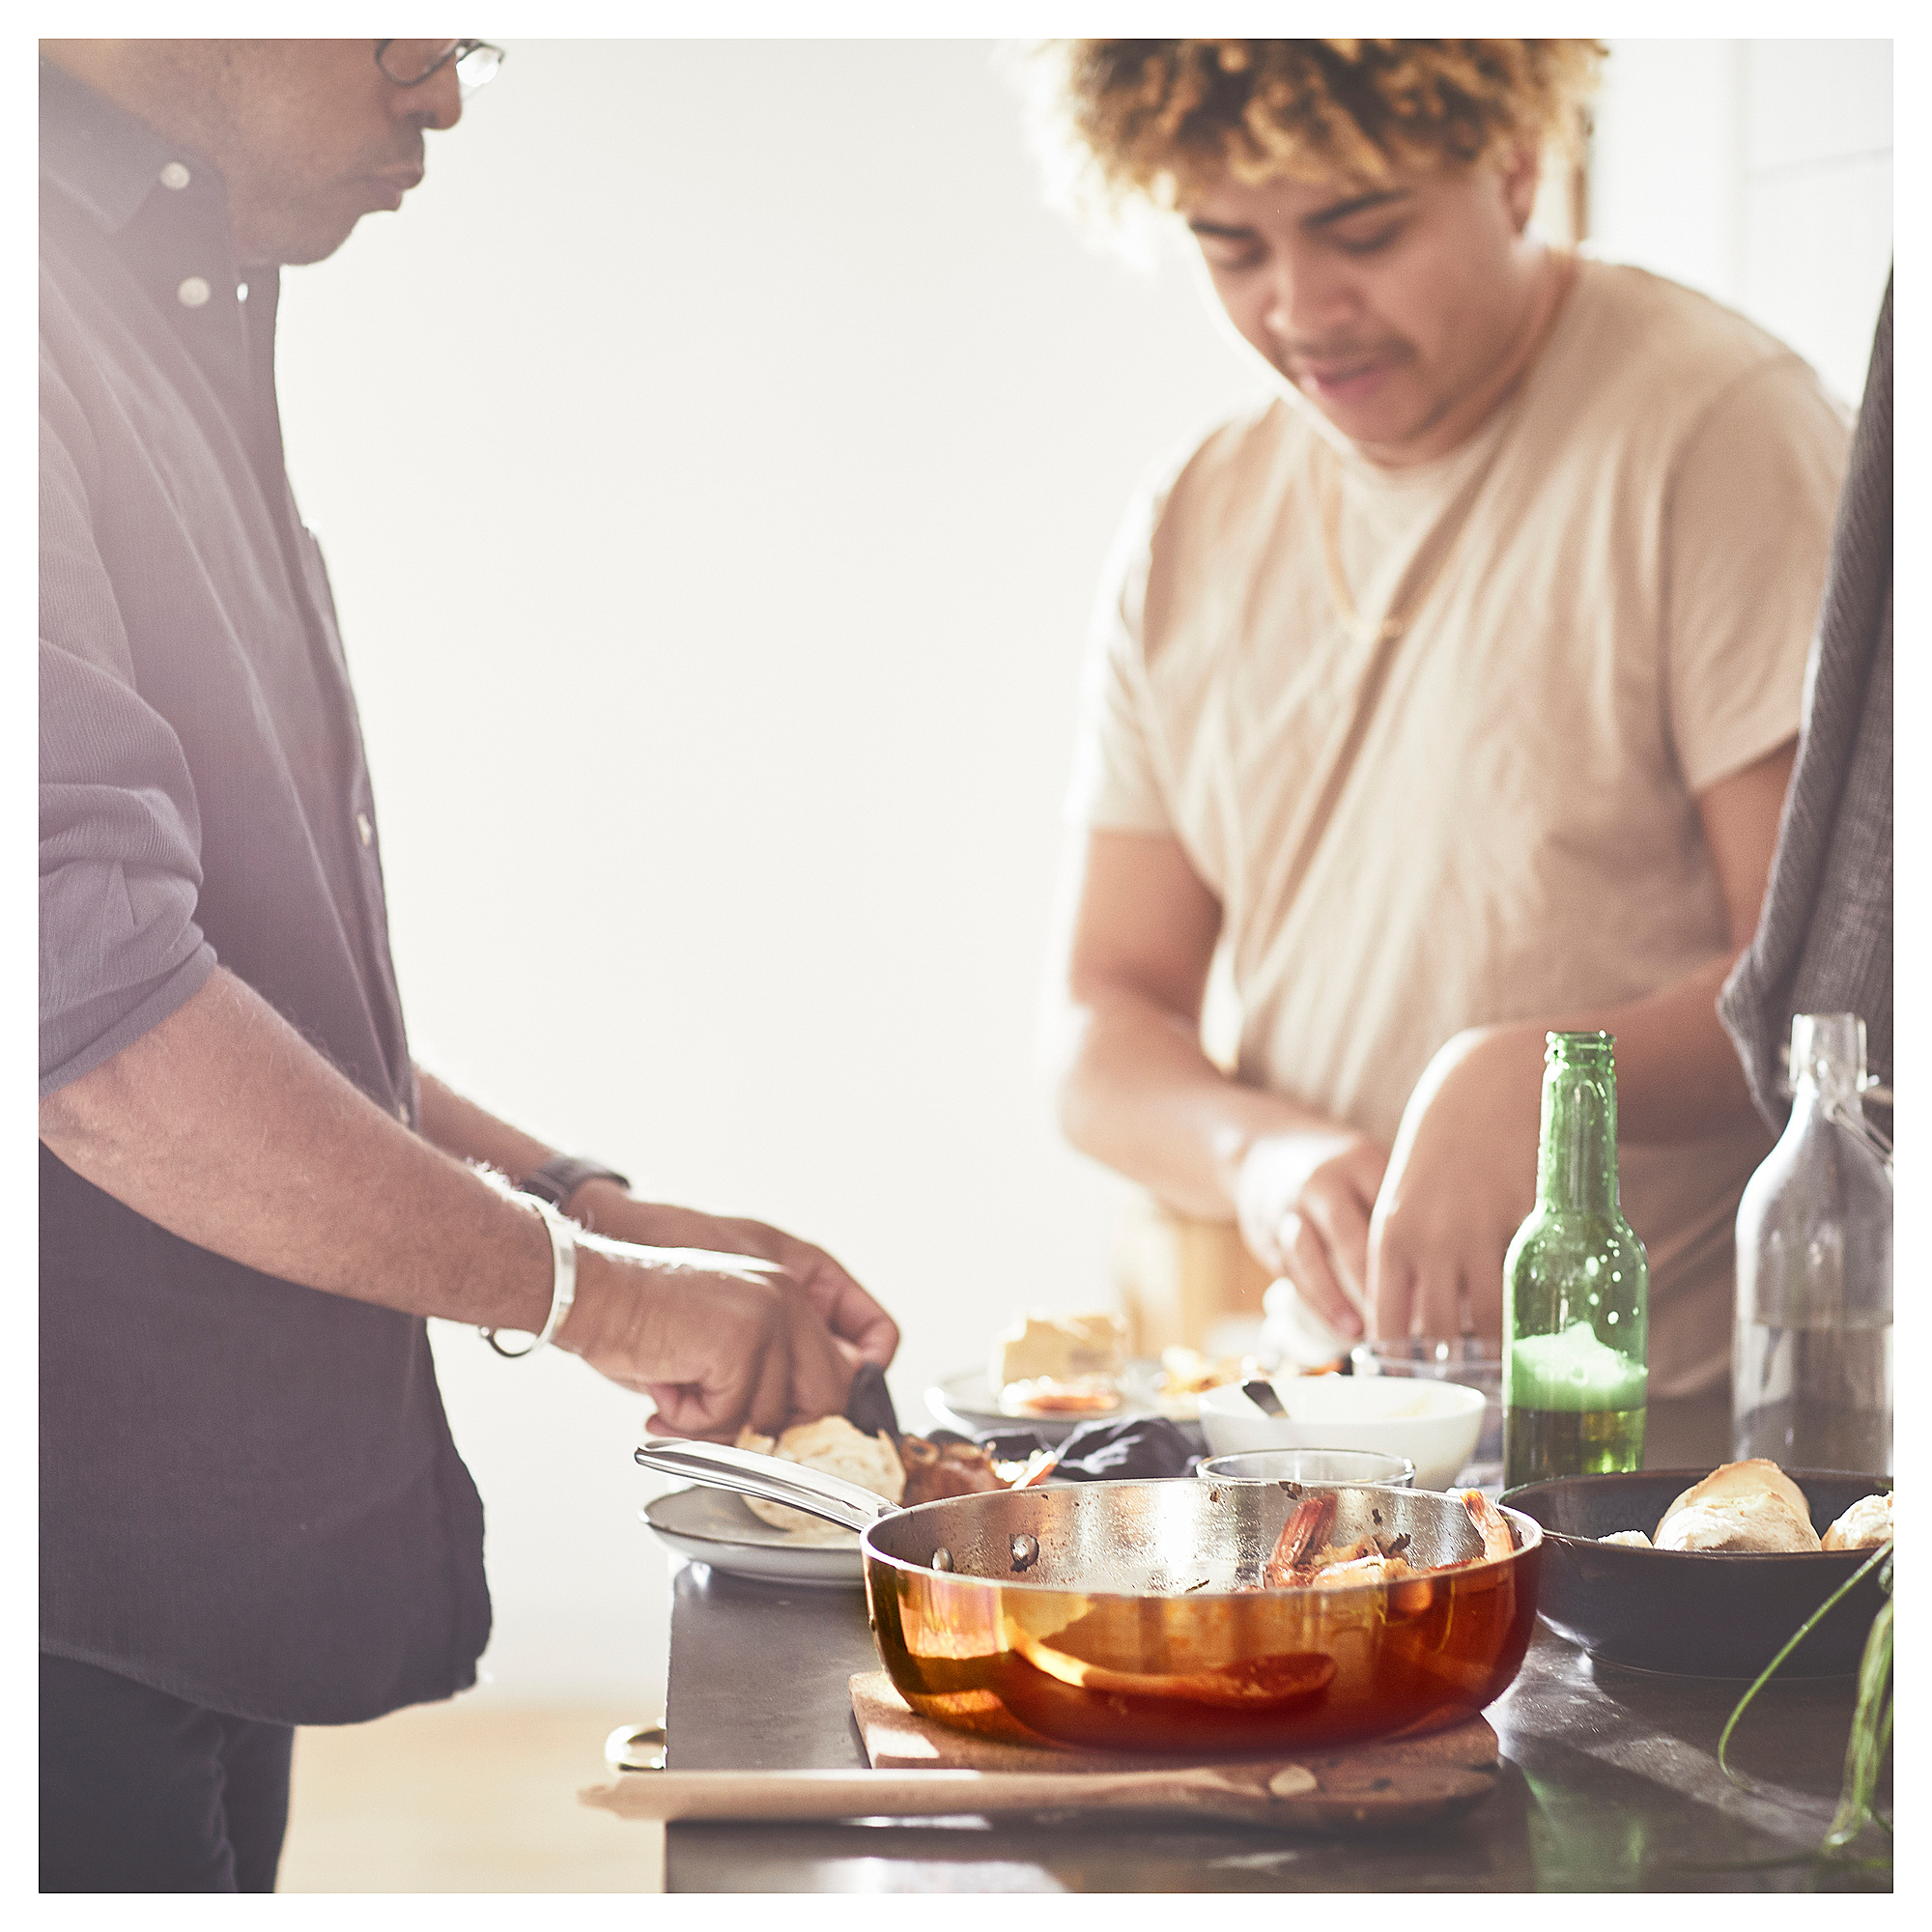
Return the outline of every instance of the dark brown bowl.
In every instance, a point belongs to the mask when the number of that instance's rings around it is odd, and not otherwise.
[[[1503,1502],[1543,1524],[1547,1535],[1537,1610],[1553,1630],[1599,1659],[1638,1668],[1686,1675],[1753,1679],[1812,1612],[1871,1555],[1869,1550],[1769,1554],[1668,1551],[1603,1544],[1597,1539],[1619,1530],[1639,1529],[1650,1535],[1669,1503],[1711,1471],[1700,1467],[1564,1478],[1521,1486],[1504,1494]],[[1793,1675],[1821,1676],[1854,1672],[1883,1598],[1875,1573],[1842,1600],[1779,1667]],[[1796,1468],[1787,1472],[1804,1494],[1820,1534],[1854,1501],[1892,1487],[1891,1477]]]

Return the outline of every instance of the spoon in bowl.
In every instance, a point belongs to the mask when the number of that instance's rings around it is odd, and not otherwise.
[[[1264,1378],[1255,1378],[1241,1383],[1242,1393],[1266,1414],[1276,1419],[1287,1419],[1287,1412],[1272,1382]]]

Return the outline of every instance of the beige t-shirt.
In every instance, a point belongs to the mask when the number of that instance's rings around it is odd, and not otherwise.
[[[1585,261],[1539,360],[1512,402],[1467,444],[1425,469],[1384,472],[1347,448],[1292,394],[1219,428],[1129,518],[1100,609],[1070,802],[1084,825],[1175,836],[1219,902],[1240,1015],[1239,1074],[1389,1141],[1434,1052],[1463,1028],[1635,998],[1680,978],[1727,945],[1726,915],[1694,804],[1696,794],[1793,737],[1847,445],[1846,425],[1804,362],[1762,330],[1704,298],[1641,270]],[[1729,1359],[1733,1220],[1740,1189],[1770,1142],[1752,1125],[1689,1146],[1621,1148],[1622,1203],[1651,1255],[1651,1388],[1663,1396],[1710,1384]],[[1323,492],[1338,489],[1340,557],[1361,622],[1346,626],[1332,597],[1321,534]],[[1409,619],[1392,643],[1373,635],[1392,611]]]

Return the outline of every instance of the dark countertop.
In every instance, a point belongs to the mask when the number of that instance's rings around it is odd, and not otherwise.
[[[1500,1739],[1504,1775],[1495,1793],[1460,1820],[1405,1838],[1341,1842],[1128,1820],[726,1826],[679,1824],[667,1828],[666,1889],[674,1891],[1722,1890],[1808,1889],[1818,1881],[1808,1863],[1742,1870],[1710,1867],[1807,1854],[1825,1834],[1835,1800],[1854,1698],[1852,1679],[1772,1682],[1735,1734],[1730,1761],[1765,1790],[1755,1797],[1730,1786],[1716,1764],[1716,1740],[1744,1685],[1658,1675],[1601,1664],[1540,1626],[1519,1680],[1487,1714]],[[848,1677],[878,1667],[861,1591],[761,1584],[689,1564],[675,1577],[667,1725],[672,1768],[863,1768],[867,1760],[849,1705]],[[1727,1458],[1728,1414],[1721,1401],[1651,1406],[1649,1463],[1709,1467]]]

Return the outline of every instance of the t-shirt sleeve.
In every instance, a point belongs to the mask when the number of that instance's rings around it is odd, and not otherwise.
[[[201,882],[199,814],[185,758],[174,729],[138,693],[118,604],[95,537],[83,472],[88,438],[65,387],[43,368],[40,466],[39,846],[40,1094],[43,1097],[104,1062],[184,1004],[214,970],[215,956],[195,920]]]
[[[1138,495],[1117,537],[1104,573],[1087,650],[1073,766],[1065,814],[1070,823],[1093,829],[1172,835],[1174,826],[1158,778],[1150,733],[1151,713],[1142,643],[1142,620],[1153,531],[1165,497],[1165,488],[1149,487]]]
[[[1791,355],[1778,357],[1733,384],[1700,421],[1677,468],[1667,515],[1666,607],[1667,716],[1680,769],[1691,794],[1700,793],[1795,736],[1800,727],[1806,661],[1816,622],[1849,442],[1849,429],[1808,367]]]

